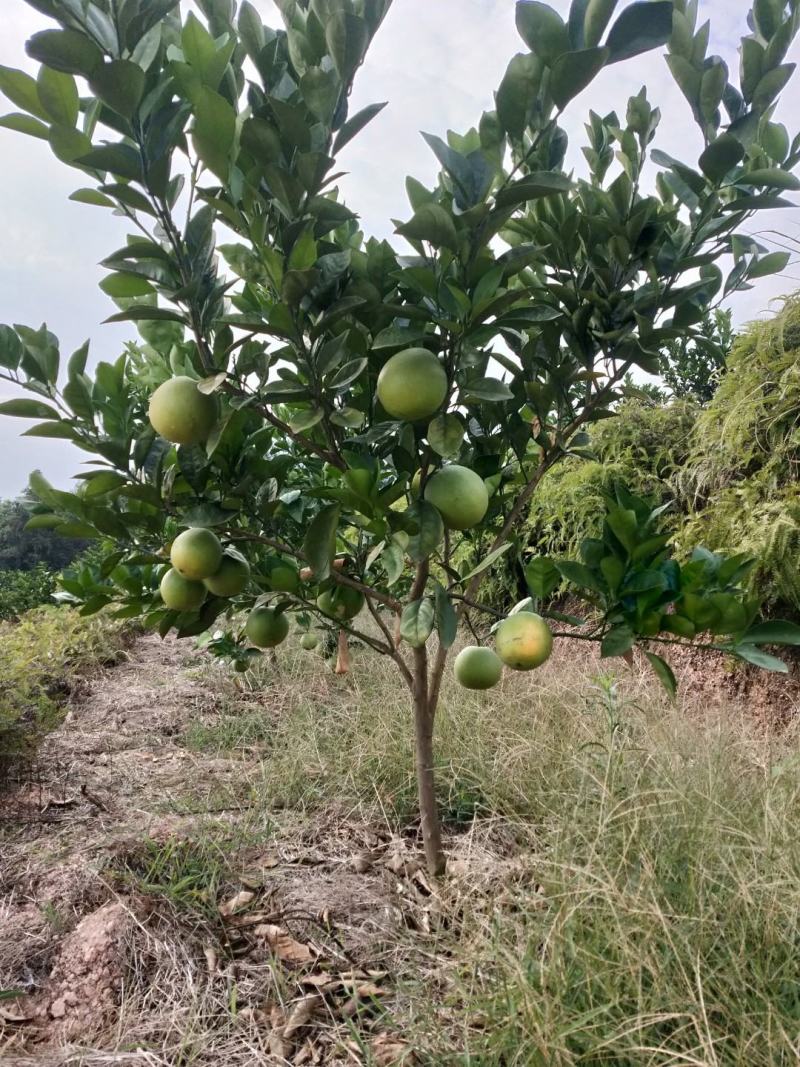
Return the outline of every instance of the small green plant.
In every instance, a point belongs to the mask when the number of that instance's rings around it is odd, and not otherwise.
[[[219,921],[217,902],[220,891],[228,875],[229,867],[224,850],[220,844],[201,834],[193,841],[172,839],[162,842],[146,839],[137,854],[128,858],[117,872],[121,878],[138,892],[167,903],[177,911],[215,923]]]

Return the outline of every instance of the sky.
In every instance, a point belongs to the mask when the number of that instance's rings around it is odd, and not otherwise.
[[[360,214],[366,234],[391,238],[392,219],[410,216],[403,183],[408,173],[433,186],[438,165],[419,133],[465,132],[493,103],[493,94],[512,55],[525,49],[514,27],[514,0],[395,0],[363,66],[353,96],[351,113],[370,102],[389,101],[389,105],[343,152],[339,161],[348,174],[340,183],[348,204]],[[106,273],[98,263],[124,243],[128,226],[105,210],[69,202],[68,195],[83,183],[81,174],[56,160],[45,143],[0,128],[0,322],[39,326],[43,321],[61,340],[62,359],[89,338],[93,360],[117,358],[133,328],[100,324],[116,308],[97,286]],[[661,107],[664,116],[657,147],[692,163],[703,147],[687,104],[674,83],[662,55],[651,53],[606,70],[570,106],[564,125],[570,138],[569,164],[582,172],[583,124],[590,108],[603,114],[613,109],[624,115],[628,97],[646,84],[651,102]],[[26,485],[29,471],[39,467],[53,483],[66,488],[87,457],[67,443],[19,437],[27,424],[18,419],[0,418],[0,454],[8,458],[0,467],[0,497],[16,496]],[[23,50],[28,36],[53,24],[21,0],[3,0],[3,32],[0,36],[0,64],[36,71]],[[700,0],[700,19],[711,18],[711,52],[721,54],[736,71],[739,39],[746,31],[747,0]],[[800,288],[800,268],[790,264],[783,276],[761,280],[753,291],[736,295],[730,303],[737,324],[772,313],[778,296]],[[800,216],[787,210],[758,222],[800,236]],[[790,98],[798,99],[797,79],[791,83],[778,116],[795,135]],[[266,22],[277,26],[280,17],[270,0],[253,0]],[[569,8],[569,0],[550,0],[563,15]],[[12,387],[0,382],[0,399],[14,395]],[[800,46],[796,43],[788,59],[800,60]]]

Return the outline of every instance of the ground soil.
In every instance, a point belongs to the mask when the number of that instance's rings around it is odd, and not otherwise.
[[[209,684],[202,654],[171,640],[139,638],[124,662],[97,675],[75,695],[64,724],[47,739],[36,769],[0,800],[0,989],[17,993],[0,1000],[0,1063],[7,1067],[96,1067],[119,1064],[147,1067],[218,1064],[412,1064],[415,1055],[384,1009],[402,1008],[404,973],[437,987],[436,932],[458,918],[460,897],[512,895],[519,879],[534,880],[530,861],[490,823],[448,840],[451,873],[444,888],[431,885],[421,868],[415,827],[401,838],[384,825],[334,810],[311,817],[288,811],[261,812],[253,802],[259,774],[257,749],[223,756],[196,751],[185,742],[190,724],[215,719],[219,688]],[[712,705],[735,698],[769,728],[779,727],[800,711],[800,672],[795,662],[790,680],[735,669],[715,657],[682,654],[672,658],[683,687]],[[174,897],[152,890],[160,875],[147,866],[154,856],[184,855],[203,840],[224,852],[224,874],[208,893],[178,888]],[[165,883],[174,890],[182,875],[172,875]]]

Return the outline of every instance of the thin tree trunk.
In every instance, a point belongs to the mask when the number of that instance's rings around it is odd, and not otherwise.
[[[445,872],[446,860],[442,845],[441,828],[435,792],[433,745],[433,733],[436,705],[431,699],[428,688],[427,665],[427,655],[424,647],[415,650],[415,664],[413,693],[416,771],[423,841],[428,871],[433,876],[440,876]]]

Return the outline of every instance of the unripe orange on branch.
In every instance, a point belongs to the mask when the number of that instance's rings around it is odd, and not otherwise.
[[[151,398],[149,408],[149,417],[151,424],[158,434],[172,443],[188,446],[200,444],[208,438],[217,421],[217,404],[214,398],[199,391],[195,380],[186,376],[178,376],[168,380],[156,389]]]
[[[478,474],[468,468],[453,464],[436,471],[425,483],[424,498],[439,511],[446,526],[452,529],[464,530],[477,525],[484,517],[489,507],[489,495],[485,484]]]
[[[529,611],[521,611],[503,620],[498,626],[495,635],[495,648],[501,660],[508,666],[515,670],[526,671],[539,667],[549,658],[553,647],[553,635],[548,625],[542,617]]]
[[[196,526],[181,533],[174,541],[171,548],[170,557],[173,567],[185,578],[195,581],[212,578],[221,567],[223,556],[222,544],[212,530]]]
[[[409,348],[391,357],[380,371],[377,384],[377,392],[380,402],[387,413],[395,418],[414,421],[429,417],[439,409],[447,396],[448,386],[447,376],[439,359],[426,348]]]

